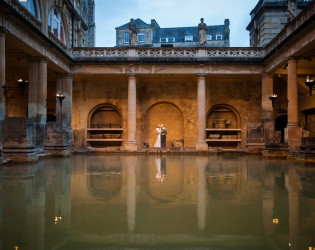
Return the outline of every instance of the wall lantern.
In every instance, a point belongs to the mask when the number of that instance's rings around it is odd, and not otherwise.
[[[24,96],[25,89],[29,83],[29,81],[28,80],[18,79],[17,81],[18,87],[9,87],[5,85],[2,86],[2,87],[4,90],[4,96],[8,95],[7,94],[7,91],[10,90],[22,90]]]
[[[307,77],[307,78],[305,82],[306,86],[307,85],[309,89],[310,96],[312,96],[312,90],[314,89],[315,81],[308,76]]]
[[[273,220],[273,224],[278,224],[279,223],[279,219],[278,218],[274,218]]]
[[[273,95],[269,96],[269,98],[272,102],[272,107],[274,107],[274,101],[279,97],[275,94],[271,94]]]

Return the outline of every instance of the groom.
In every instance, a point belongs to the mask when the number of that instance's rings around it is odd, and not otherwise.
[[[163,124],[161,124],[161,147],[164,148],[166,147],[166,137],[167,131]]]

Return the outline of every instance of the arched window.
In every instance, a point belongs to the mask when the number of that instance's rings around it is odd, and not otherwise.
[[[40,20],[40,16],[38,8],[38,4],[36,0],[19,0],[19,3],[25,7],[31,14],[39,20]]]
[[[49,31],[53,33],[62,43],[66,44],[64,26],[62,21],[61,14],[54,8],[53,7],[49,14],[48,23],[48,27]]]

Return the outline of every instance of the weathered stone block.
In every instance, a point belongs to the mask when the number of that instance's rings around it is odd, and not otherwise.
[[[172,145],[172,147],[183,147],[184,145],[184,139],[174,139]]]
[[[289,127],[285,128],[285,142],[288,143],[290,150],[298,150],[301,145],[302,133],[302,128],[298,127]]]
[[[19,117],[7,117],[4,122],[4,137],[3,152],[3,156],[6,160],[10,160],[14,162],[23,162],[36,161],[38,158],[34,143],[34,129],[33,122],[31,118]]]
[[[263,155],[264,157],[277,158],[287,158],[288,156],[289,148],[287,144],[283,143],[284,144],[280,144],[270,143],[272,144],[267,144],[264,150],[263,151]]]
[[[45,151],[53,156],[69,156],[71,153],[71,141],[70,143],[71,137],[69,131],[67,131],[61,130],[57,123],[49,122],[47,125],[47,131],[45,145]]]

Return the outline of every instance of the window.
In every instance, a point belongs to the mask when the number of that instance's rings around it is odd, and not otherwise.
[[[144,43],[145,42],[144,37],[144,33],[139,33],[138,36],[138,42],[140,43]]]
[[[193,41],[193,36],[185,36],[185,41]]]
[[[210,35],[206,35],[206,39],[207,41],[211,41],[212,40],[212,36]]]
[[[160,42],[162,43],[166,43],[167,42],[167,38],[160,38]]]
[[[79,12],[77,13],[81,14],[81,9],[80,0],[75,0],[75,9]]]
[[[54,8],[53,7],[49,14],[48,23],[48,30],[56,36],[62,43],[66,44],[64,27],[63,24],[60,13]]]
[[[216,40],[222,40],[222,35],[216,35]]]
[[[175,42],[175,37],[171,37],[173,38],[168,38],[168,42]]]
[[[129,33],[124,33],[123,43],[128,44],[129,42]]]
[[[38,5],[36,0],[19,0],[19,3],[25,7],[30,13],[38,19],[40,20],[40,17],[38,9]]]

